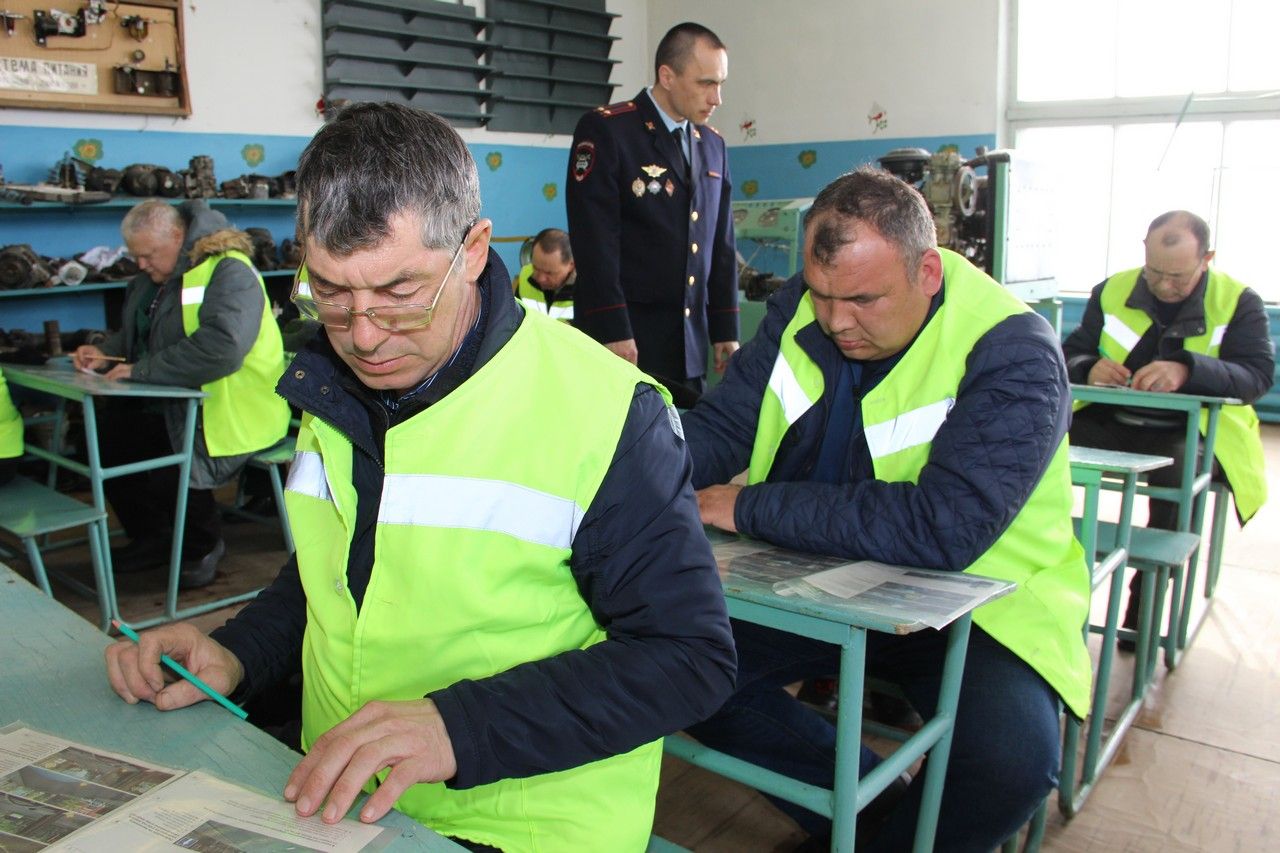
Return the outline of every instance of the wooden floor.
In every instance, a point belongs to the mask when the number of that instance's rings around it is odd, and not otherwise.
[[[1280,849],[1280,559],[1280,426],[1263,426],[1272,499],[1243,532],[1230,524],[1218,597],[1200,635],[1174,673],[1161,672],[1136,725],[1082,812],[1068,824],[1052,810],[1044,849],[1051,851],[1256,851]],[[668,757],[664,763],[655,830],[663,837],[696,851],[742,853],[791,850],[805,834],[755,792]],[[183,606],[267,584],[285,558],[277,528],[239,521],[225,525],[228,553],[216,584],[181,597]],[[119,596],[125,619],[139,619],[159,613],[163,596],[159,571],[120,578]],[[52,553],[47,563],[80,573],[88,558],[81,548]],[[57,598],[96,623],[96,604],[56,587]],[[225,608],[195,620],[206,630],[222,623],[234,610]],[[21,559],[10,563],[29,577],[29,569]],[[1128,660],[1125,656],[1115,683],[1121,684]]]

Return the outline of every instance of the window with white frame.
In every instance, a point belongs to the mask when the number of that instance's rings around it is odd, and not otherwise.
[[[1063,292],[1085,292],[1113,272],[1142,265],[1142,238],[1151,219],[1169,209],[1186,208],[1208,219],[1217,253],[1215,265],[1254,288],[1269,302],[1280,301],[1280,276],[1275,275],[1275,246],[1280,230],[1280,64],[1273,41],[1280,30],[1280,2],[1270,0],[1081,0],[1068,6],[1046,0],[1014,0],[1013,50],[1008,122],[1013,148],[1047,168],[1061,215],[1056,218],[1054,273]]]

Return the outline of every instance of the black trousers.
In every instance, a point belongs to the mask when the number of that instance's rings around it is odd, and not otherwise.
[[[178,471],[176,465],[105,480],[103,491],[130,539],[157,538],[169,539],[172,530]],[[100,407],[97,416],[100,457],[105,468],[149,458],[171,451],[172,444],[161,412],[140,408],[135,404],[119,403]],[[211,552],[221,537],[221,520],[212,489],[188,489],[182,556],[191,560]]]
[[[1166,428],[1132,425],[1119,422],[1114,417],[1115,407],[1094,404],[1075,413],[1069,435],[1071,445],[1079,447],[1088,447],[1126,452],[1171,456],[1175,464],[1148,473],[1147,479],[1150,485],[1176,488],[1180,486],[1182,465],[1186,454],[1184,426]],[[1169,530],[1177,530],[1178,506],[1176,502],[1160,500],[1151,499],[1147,527]],[[1215,459],[1212,477],[1215,482],[1225,482],[1221,469]],[[1202,448],[1196,462],[1202,457]]]

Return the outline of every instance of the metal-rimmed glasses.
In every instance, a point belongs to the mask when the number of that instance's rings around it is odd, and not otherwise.
[[[329,328],[344,330],[350,329],[355,317],[364,316],[376,327],[386,331],[401,332],[430,326],[438,302],[449,281],[454,275],[466,241],[465,234],[455,253],[431,304],[410,304],[375,306],[361,311],[354,311],[342,304],[315,299],[311,296],[309,283],[305,276],[305,252],[299,260],[290,299],[304,318],[317,321]]]

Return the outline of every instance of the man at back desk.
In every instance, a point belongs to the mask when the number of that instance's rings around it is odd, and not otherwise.
[[[805,220],[804,270],[771,298],[760,332],[731,361],[726,376],[684,418],[703,521],[796,550],[992,576],[1017,582],[1018,590],[975,611],[938,828],[938,850],[990,850],[1021,826],[1055,784],[1059,765],[1059,698],[1077,716],[1086,713],[1091,665],[1081,636],[1089,599],[1089,576],[1069,519],[1072,499],[1065,437],[1070,396],[1058,343],[1049,325],[961,256],[937,248],[933,220],[920,194],[886,172],[864,167],[822,189]],[[787,683],[839,671],[838,647],[735,620],[739,667],[736,693],[715,716],[688,731],[706,744],[812,784],[832,787],[835,727],[784,692]],[[936,705],[946,632],[924,631],[906,636],[868,635],[867,671],[899,683],[915,708],[927,717]],[[914,784],[874,841],[876,850],[910,850],[921,786]],[[830,836],[830,822],[805,809],[787,809],[813,837]],[[745,468],[750,486],[721,485]],[[863,773],[875,761],[864,752]]]
[[[1215,480],[1224,474],[1234,494],[1240,522],[1247,523],[1266,499],[1266,482],[1258,418],[1250,404],[1271,388],[1275,358],[1265,306],[1256,292],[1208,265],[1213,258],[1207,222],[1188,211],[1169,211],[1154,219],[1144,240],[1145,266],[1114,274],[1093,289],[1080,325],[1062,344],[1071,382],[1095,385],[1128,385],[1138,390],[1240,398],[1245,405],[1223,407],[1215,447]],[[1147,480],[1153,485],[1178,487],[1185,453],[1185,416],[1180,413],[1092,404],[1076,412],[1070,432],[1073,445],[1172,456],[1176,464],[1151,472]],[[1175,502],[1151,499],[1148,526],[1168,530],[1177,529],[1178,506]],[[1138,627],[1138,574],[1134,574],[1124,627]]]

